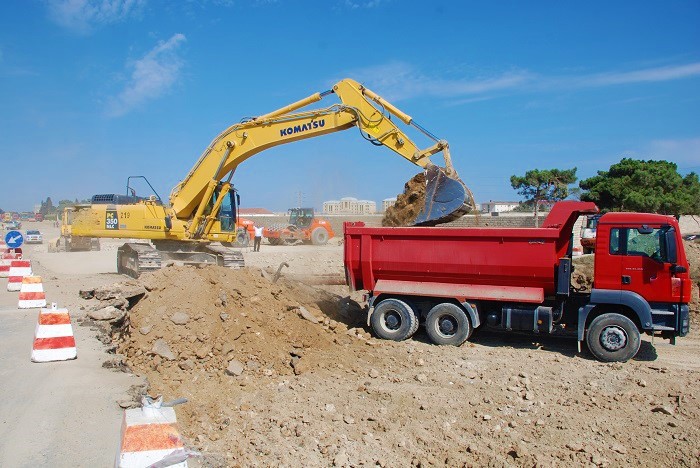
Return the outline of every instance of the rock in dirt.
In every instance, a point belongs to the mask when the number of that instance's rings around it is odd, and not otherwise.
[[[171,350],[167,342],[166,343],[163,339],[159,339],[155,341],[151,353],[161,357],[168,360],[174,360],[175,356]]]
[[[151,331],[153,329],[153,325],[151,324],[152,325],[143,326],[139,328],[139,332],[143,335],[148,335]]]
[[[185,325],[189,322],[190,318],[191,317],[187,314],[183,312],[175,312],[170,318],[171,322],[177,325]]]
[[[94,291],[94,297],[101,301],[112,299],[120,297],[127,299],[133,298],[137,296],[141,296],[146,294],[146,289],[141,284],[135,283],[123,283],[97,288]]]
[[[102,321],[109,320],[116,320],[124,317],[125,311],[118,309],[113,306],[108,306],[93,310],[88,312],[88,316],[94,320]]]
[[[182,370],[189,371],[193,370],[195,368],[195,364],[192,360],[188,359],[184,360],[186,361],[181,361],[178,365]]]
[[[673,415],[673,412],[674,414],[673,408],[666,406],[657,406],[651,409],[652,412],[659,412],[668,415]]]
[[[91,289],[87,290],[80,290],[78,294],[80,298],[88,300],[94,298],[95,294],[95,289]]]
[[[227,375],[234,376],[239,376],[243,373],[244,369],[244,365],[240,362],[234,359],[234,360],[229,361],[226,371],[225,371]]]
[[[303,318],[315,324],[319,323],[318,319],[312,314],[304,307],[299,305],[298,309],[299,315]]]

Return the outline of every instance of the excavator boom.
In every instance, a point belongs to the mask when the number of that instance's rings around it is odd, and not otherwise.
[[[469,191],[458,177],[451,163],[448,142],[439,139],[414,122],[412,118],[370,90],[348,78],[337,83],[332,90],[315,94],[272,112],[229,127],[214,139],[185,178],[171,193],[170,201],[176,216],[181,219],[193,216],[190,232],[193,236],[201,220],[203,207],[202,199],[208,200],[216,183],[234,171],[239,164],[255,154],[271,147],[356,127],[361,131],[363,137],[378,146],[385,146],[411,162],[426,169],[434,166],[429,157],[442,152],[445,161],[446,169],[436,168],[430,170],[434,177],[428,177],[427,198],[419,224],[438,224],[452,219],[468,212],[474,205]],[[412,125],[434,141],[434,145],[422,150],[402,131],[391,121],[390,114],[408,125]],[[300,112],[298,110],[322,99],[334,93],[342,102],[325,108]]]

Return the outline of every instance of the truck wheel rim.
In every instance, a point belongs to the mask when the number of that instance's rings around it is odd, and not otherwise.
[[[453,316],[449,315],[440,316],[437,322],[438,327],[438,332],[442,335],[447,337],[452,336],[456,333],[458,326],[457,322]]]
[[[390,331],[394,331],[399,329],[401,325],[401,318],[399,314],[395,311],[390,311],[385,314],[383,322],[385,327]]]
[[[600,338],[601,345],[608,351],[617,351],[624,348],[627,343],[627,335],[623,328],[616,326],[605,327],[601,333]]]

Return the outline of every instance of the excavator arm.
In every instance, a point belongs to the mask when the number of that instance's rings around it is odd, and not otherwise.
[[[439,139],[415,123],[412,118],[370,90],[349,78],[336,83],[332,90],[315,94],[273,112],[233,125],[225,130],[214,139],[185,178],[172,191],[170,199],[173,215],[179,219],[191,219],[184,234],[189,238],[198,238],[205,235],[217,213],[217,205],[205,216],[205,211],[222,180],[226,178],[226,190],[238,165],[255,154],[275,146],[357,127],[365,139],[378,146],[385,146],[411,162],[428,170],[428,182],[425,207],[414,224],[435,224],[463,215],[473,206],[473,196],[458,178],[452,166],[447,142]],[[391,121],[390,114],[408,125],[412,125],[435,142],[431,147],[421,149]],[[329,107],[298,112],[302,108],[319,101],[333,93],[342,101]],[[430,157],[442,152],[446,166],[444,171],[431,163]]]

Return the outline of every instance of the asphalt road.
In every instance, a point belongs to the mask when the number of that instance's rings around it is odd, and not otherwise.
[[[78,358],[71,361],[44,363],[31,363],[30,358],[39,309],[21,310],[17,308],[18,293],[5,291],[6,279],[1,279],[0,288],[0,467],[96,467],[113,465],[119,441],[122,411],[115,403],[131,385],[139,382],[136,377],[102,368],[101,364],[108,357],[90,329],[77,326],[73,317],[73,328],[76,339]]]

